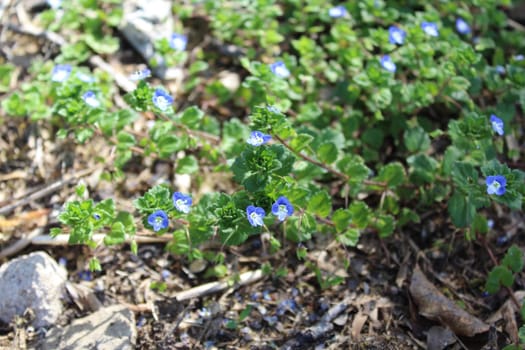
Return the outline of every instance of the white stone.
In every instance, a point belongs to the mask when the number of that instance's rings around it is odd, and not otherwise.
[[[10,323],[15,315],[22,315],[27,308],[34,310],[35,318],[32,325],[37,328],[53,325],[62,311],[62,304],[61,299],[67,277],[67,272],[45,252],[35,252],[28,255],[22,256],[6,263],[0,267],[0,319],[6,323]]]

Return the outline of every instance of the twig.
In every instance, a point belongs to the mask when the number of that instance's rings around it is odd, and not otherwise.
[[[350,181],[351,177],[323,163],[319,161],[314,159],[303,153],[295,150],[284,140],[277,135],[273,135],[277,140],[294,154],[306,161],[322,168],[336,176],[346,181]],[[380,182],[368,180],[364,180],[363,183],[367,185],[371,185],[383,187],[388,186],[384,182]]]
[[[42,234],[43,228],[39,227],[30,232],[27,236],[21,238],[16,242],[0,251],[0,260],[14,255],[25,248],[32,243],[32,240]]]
[[[18,207],[25,205],[34,200],[36,200],[46,196],[71,183],[76,181],[80,178],[90,174],[96,169],[91,167],[90,169],[86,169],[79,172],[67,179],[62,179],[55,182],[49,185],[42,189],[32,193],[27,193],[13,203],[0,207],[0,215],[5,215],[9,213]]]
[[[48,235],[39,235],[31,239],[30,243],[36,245],[43,245],[56,246],[67,245],[70,236],[67,234],[59,234],[54,238]],[[139,243],[164,243],[168,242],[172,239],[172,235],[153,236],[149,236],[137,235],[133,237],[126,237],[125,243],[129,243],[133,240]],[[94,234],[91,238],[95,241],[102,241],[106,235],[104,234]]]
[[[262,278],[263,274],[262,270],[258,269],[258,270],[246,272],[239,275],[238,281],[232,284],[230,280],[213,282],[204,284],[179,293],[175,294],[175,298],[179,301],[202,297],[206,295],[223,291],[233,287],[237,287],[247,285],[255,282]]]

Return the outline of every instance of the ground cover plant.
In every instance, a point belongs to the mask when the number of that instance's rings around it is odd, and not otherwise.
[[[81,0],[74,7],[71,2],[51,2],[32,19],[46,35],[55,49],[21,67],[6,56],[0,75],[2,141],[14,151],[2,150],[3,173],[26,167],[34,169],[32,183],[45,183],[73,170],[93,168],[92,180],[73,183],[57,198],[44,197],[37,206],[57,210],[44,226],[53,238],[67,235],[69,245],[54,254],[71,257],[76,248],[83,258],[71,268],[94,280],[106,276],[137,259],[159,273],[148,281],[147,288],[168,301],[178,291],[213,280],[224,279],[234,287],[247,270],[261,270],[265,282],[241,287],[237,292],[193,300],[181,309],[199,322],[199,327],[179,327],[185,316],[167,315],[162,323],[147,310],[140,310],[141,348],[189,346],[243,348],[306,348],[317,345],[370,348],[384,344],[399,348],[429,345],[438,336],[428,330],[435,324],[453,331],[453,340],[444,346],[480,347],[489,343],[498,348],[517,349],[525,343],[525,307],[519,293],[523,288],[523,212],[524,179],[525,27],[510,18],[511,1],[351,1],[336,3],[315,0],[189,1],[172,3],[176,31],[153,44],[161,60],[143,61],[117,32],[123,15],[121,1]],[[316,338],[313,328],[329,308],[343,301],[350,309]],[[159,79],[152,72],[162,63],[183,68],[184,78],[176,83]],[[28,139],[45,140],[44,151],[55,151],[38,165],[25,152]],[[434,300],[421,297],[420,267],[437,287]],[[463,325],[453,310],[455,306],[484,321],[483,326]],[[508,299],[512,305],[511,317],[487,321]],[[14,195],[17,184],[7,177],[2,188],[4,201]],[[165,240],[148,259],[146,236]],[[423,304],[443,304],[438,294],[453,301],[449,308],[428,310]],[[114,63],[113,70],[102,69],[92,57]],[[136,304],[145,301],[127,296],[127,303]]]

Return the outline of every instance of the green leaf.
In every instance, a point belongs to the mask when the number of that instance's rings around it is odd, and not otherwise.
[[[394,188],[404,183],[406,179],[406,175],[405,170],[402,164],[398,162],[393,162],[388,164],[381,168],[378,175],[375,180],[378,181],[387,183],[388,187]]]
[[[326,164],[330,164],[332,163],[337,159],[338,155],[338,150],[334,143],[330,142],[328,142],[323,144],[319,147],[317,151],[317,155],[320,161]]]
[[[135,145],[136,141],[134,136],[126,132],[122,131],[118,133],[117,138],[117,149],[122,150],[127,150],[131,147]]]
[[[103,270],[101,268],[100,261],[95,257],[94,257],[89,260],[89,267],[90,271],[94,272],[95,271],[99,271]]]
[[[363,202],[353,202],[348,209],[352,215],[352,221],[358,228],[363,229],[367,227],[370,219],[371,211],[369,207]]]
[[[309,146],[314,139],[314,137],[309,134],[301,133],[303,134],[300,134],[289,143],[291,147],[294,151],[299,152],[305,148],[309,147]]]
[[[190,155],[178,160],[177,165],[176,173],[181,174],[192,174],[197,172],[199,168],[197,159],[194,156]]]
[[[500,265],[493,268],[490,272],[487,278],[487,282],[486,283],[485,288],[488,293],[493,294],[497,293],[502,285],[509,287],[514,283],[514,278],[511,271],[506,267]]]
[[[335,211],[332,216],[332,220],[336,228],[337,232],[342,232],[347,229],[350,223],[352,218],[352,214],[349,210],[340,208]]]
[[[161,185],[157,185],[146,192],[143,196],[138,198],[133,201],[134,205],[141,214],[148,215],[152,213],[157,210],[170,211],[173,207],[170,190],[166,187]]]
[[[390,236],[393,232],[395,227],[395,223],[394,218],[390,215],[386,215],[380,214],[382,215],[377,216],[372,222],[374,226],[378,231],[380,239],[381,238],[385,238]]]
[[[113,245],[120,244],[125,242],[125,228],[122,222],[115,222],[112,226],[110,231],[104,238],[104,244],[108,246]]]
[[[523,268],[523,254],[520,248],[513,244],[508,250],[505,256],[501,262],[501,264],[507,267],[515,273],[516,273],[520,272]]]
[[[476,206],[472,205],[469,199],[464,195],[458,192],[455,192],[448,201],[448,211],[454,225],[459,228],[464,227],[468,227],[471,223],[476,212]]]
[[[341,243],[347,246],[355,247],[357,244],[359,240],[360,236],[360,231],[357,229],[349,229],[344,232],[340,234],[337,236],[337,240]]]
[[[424,129],[419,126],[411,129],[406,130],[404,134],[404,139],[405,145],[410,152],[425,152],[430,146],[430,139],[428,135],[424,130]]]
[[[204,116],[204,112],[197,107],[196,106],[192,106],[192,107],[187,108],[182,114],[180,119],[182,123],[192,129],[197,127],[201,122]]]
[[[60,234],[62,234],[62,230],[61,228],[57,228],[55,227],[50,229],[50,236],[54,238],[58,236]]]
[[[307,209],[308,211],[317,215],[321,217],[327,217],[330,213],[332,208],[331,199],[330,195],[325,191],[319,191],[310,198]]]

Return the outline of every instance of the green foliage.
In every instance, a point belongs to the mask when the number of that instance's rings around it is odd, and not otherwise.
[[[514,284],[514,274],[520,272],[523,268],[523,254],[520,248],[514,245],[508,249],[508,250],[500,265],[494,267],[489,273],[485,287],[487,292],[493,294],[499,291],[501,286],[510,287]]]

